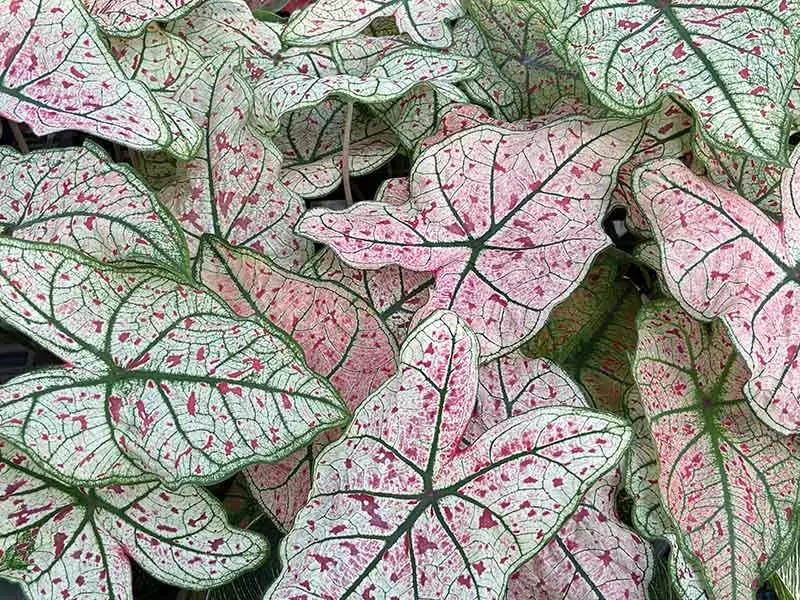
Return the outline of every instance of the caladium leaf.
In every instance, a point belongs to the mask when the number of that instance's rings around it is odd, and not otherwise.
[[[688,316],[674,301],[649,303],[641,310],[638,324],[639,338],[634,365],[634,373],[658,454],[658,481],[663,504],[675,522],[679,545],[699,563],[701,577],[708,582],[709,597],[731,599],[752,598],[759,581],[776,569],[795,538],[797,524],[793,514],[797,502],[800,465],[795,459],[798,451],[798,438],[779,435],[764,425],[753,412],[741,391],[749,376],[745,363],[740,359],[721,322],[704,325]]]
[[[634,183],[639,204],[652,226],[660,248],[664,279],[670,291],[694,317],[706,320],[720,318],[731,331],[733,340],[752,374],[744,389],[759,417],[776,430],[787,433],[800,431],[800,371],[797,360],[798,320],[791,315],[799,298],[796,274],[800,236],[796,200],[800,186],[797,169],[800,152],[792,157],[793,168],[785,171],[782,182],[783,224],[778,224],[745,199],[698,176],[678,161],[653,161],[638,171]]]
[[[344,437],[325,449],[318,459],[311,496],[281,546],[284,569],[266,598],[308,600],[325,596],[346,600],[391,592],[405,597],[454,598],[501,597],[511,571],[542,548],[575,507],[588,486],[616,463],[628,442],[629,429],[615,416],[567,407],[543,408],[508,420],[486,432],[467,449],[458,449],[475,404],[479,350],[477,338],[453,312],[437,311],[409,336],[401,351],[401,371],[360,406]]]
[[[551,36],[579,70],[587,84],[603,103],[615,110],[638,115],[651,113],[664,96],[678,93],[690,104],[699,121],[699,129],[714,144],[728,150],[747,153],[757,158],[785,162],[784,140],[787,133],[788,115],[785,109],[791,88],[797,55],[797,40],[794,36],[793,8],[780,0],[768,0],[735,5],[712,5],[696,1],[675,5],[666,3],[654,4],[641,0],[621,4],[611,0],[592,0],[584,3],[579,11],[559,26]]]
[[[425,85],[416,87],[410,92],[395,102],[379,104],[371,106],[374,112],[381,117],[410,155],[415,154],[421,141],[435,132],[442,114],[446,107],[452,103],[452,99],[432,88]]]
[[[525,342],[543,326],[552,308],[576,288],[595,256],[610,242],[600,226],[619,162],[624,161],[636,145],[642,125],[618,119],[590,121],[570,117],[529,133],[485,125],[462,131],[424,150],[415,162],[410,173],[410,199],[398,206],[362,201],[343,213],[314,208],[303,215],[296,228],[299,233],[331,246],[345,262],[356,268],[375,268],[395,264],[408,269],[433,273],[437,283],[428,303],[417,316],[423,318],[438,308],[453,309],[465,318],[481,339],[481,357],[486,360],[504,354]]]
[[[567,598],[603,600],[644,598],[651,575],[652,557],[648,545],[619,520],[616,514],[615,499],[621,478],[620,470],[616,469],[601,478],[588,492],[573,515],[546,546],[514,574],[509,585],[507,600],[528,600],[534,590],[537,600],[560,600]],[[558,367],[545,359],[524,357],[516,352],[484,365],[480,369],[477,406],[465,439],[475,439],[489,428],[533,409],[552,406],[587,407],[586,401],[577,385]]]
[[[200,488],[185,485],[173,491],[156,482],[77,489],[40,471],[27,454],[4,441],[0,441],[0,544],[0,561],[3,577],[20,582],[29,598],[113,598],[119,600],[132,600],[130,559],[134,560],[157,579],[182,588],[202,589],[221,584],[258,565],[266,556],[269,546],[260,536],[228,526],[224,511],[215,499]]]
[[[27,0],[23,2],[5,0],[0,8],[0,29],[3,33],[0,48],[0,115],[14,121],[26,123],[37,136],[69,129],[82,131],[139,149],[157,149],[169,144],[171,137],[169,129],[158,105],[143,83],[126,79],[80,0]]]
[[[395,0],[319,0],[292,15],[283,34],[283,40],[288,45],[302,45],[311,46],[352,37],[368,27],[376,19],[393,16],[400,32],[406,34],[418,45],[445,48],[452,44],[452,36],[445,21],[456,19],[464,14],[459,0],[414,0],[406,3]]]
[[[311,255],[311,244],[295,235],[291,229],[304,208],[302,200],[283,186],[279,180],[281,157],[274,144],[252,129],[248,119],[253,101],[250,88],[237,71],[241,56],[235,52],[211,60],[179,91],[178,100],[189,106],[197,124],[207,131],[204,142],[196,158],[179,171],[173,181],[161,191],[160,198],[173,212],[186,233],[191,253],[196,250],[200,236],[205,233],[212,233],[234,244],[247,246],[271,257],[282,264],[299,267]]]
[[[176,19],[195,9],[204,0],[82,0],[91,15],[105,33],[110,36],[133,37],[140,35],[151,21],[168,21]]]
[[[6,227],[6,233],[21,239],[63,244],[80,250],[100,260],[142,260],[164,264],[179,272],[188,272],[188,255],[184,238],[176,222],[128,166],[114,163],[98,145],[87,141],[82,148],[39,151],[23,155],[8,147],[0,147],[0,183],[5,191],[0,198],[0,226]]]
[[[327,195],[341,184],[342,145],[347,115],[346,104],[336,99],[329,98],[316,106],[287,114],[281,120],[280,129],[274,140],[284,159],[281,180],[286,187],[304,198],[317,198]],[[397,153],[398,145],[388,126],[381,119],[355,107],[351,128],[348,165],[351,177],[363,176],[381,167]]]
[[[262,57],[270,57],[281,50],[280,33],[282,25],[255,19],[245,0],[206,0],[188,15],[169,24],[167,30],[183,39],[204,58],[209,59],[234,50],[240,50],[249,56]]]
[[[154,474],[171,484],[218,481],[249,464],[279,460],[327,428],[341,424],[348,414],[335,391],[306,368],[298,348],[274,327],[233,317],[228,308],[215,296],[161,269],[144,266],[134,269],[101,264],[67,248],[0,238],[0,301],[6,321],[67,362],[67,366],[18,376],[0,389],[0,436],[26,448],[36,462],[62,479],[84,484],[139,481]]]
[[[451,84],[473,77],[479,73],[481,68],[478,62],[469,58],[399,44],[380,49],[385,51],[371,57],[375,60],[363,60],[365,68],[360,71],[339,73],[331,54],[326,48],[286,50],[277,64],[265,62],[264,75],[254,83],[254,91],[259,103],[258,119],[266,130],[275,129],[281,117],[288,112],[313,106],[333,95],[352,101],[370,104],[390,102],[399,98],[421,83],[442,88],[459,99],[466,100],[465,96]],[[364,45],[365,49],[372,50],[375,43],[360,39],[350,41],[351,45]]]
[[[623,405],[624,394],[633,384],[628,356],[635,349],[636,341],[635,321],[637,312],[641,304],[639,292],[631,281],[623,277],[624,269],[613,255],[603,253],[597,259],[589,272],[576,290],[561,304],[552,311],[546,325],[524,348],[530,355],[551,358],[581,385],[592,405],[619,412]]]

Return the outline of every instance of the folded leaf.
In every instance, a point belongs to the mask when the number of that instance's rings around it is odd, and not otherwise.
[[[316,45],[351,37],[365,29],[375,20],[384,17],[394,17],[399,31],[408,35],[415,43],[425,46],[445,48],[451,45],[452,37],[445,21],[458,18],[464,14],[459,0],[414,0],[400,3],[395,0],[319,0],[292,15],[283,35],[284,42],[289,45]]]
[[[530,132],[484,125],[461,131],[424,150],[411,168],[409,201],[399,206],[364,201],[341,213],[316,208],[303,214],[296,231],[316,241],[330,245],[345,262],[356,268],[375,268],[396,264],[407,269],[433,273],[437,283],[428,303],[416,316],[419,320],[438,308],[453,309],[469,323],[481,340],[481,357],[485,360],[507,353],[527,341],[543,326],[551,310],[577,287],[595,256],[610,243],[601,225],[619,163],[627,158],[639,139],[641,124],[617,119],[588,121],[575,116]]]
[[[167,21],[177,19],[191,11],[204,0],[82,0],[93,18],[107,35],[114,36],[134,37],[140,35],[151,21]]]
[[[698,129],[714,144],[728,150],[747,153],[758,159],[785,161],[784,141],[788,128],[788,115],[785,109],[791,88],[797,55],[797,42],[792,5],[781,0],[758,0],[745,3],[712,5],[694,0],[679,4],[650,2],[641,0],[619,3],[614,0],[588,0],[574,15],[559,26],[552,36],[564,55],[577,66],[587,84],[603,103],[616,111],[639,115],[652,112],[662,97],[677,93],[687,100],[699,120]]]
[[[0,184],[5,189],[0,201],[0,225],[6,227],[6,233],[20,239],[61,244],[75,248],[102,261],[133,260],[160,263],[180,272],[188,272],[188,257],[184,237],[174,219],[127,165],[113,163],[100,146],[87,141],[82,148],[40,151],[23,155],[7,147],[0,147]]]
[[[230,527],[222,507],[201,488],[186,486],[171,491],[157,482],[89,488],[74,488],[40,471],[25,452],[0,440],[0,563],[3,577],[20,582],[28,597],[58,600],[65,598],[112,598],[118,600],[132,600],[130,559],[134,560],[157,579],[181,588],[202,589],[222,584],[259,564],[267,556],[268,544],[257,535]]]
[[[664,507],[677,525],[678,544],[697,562],[711,598],[731,600],[752,599],[758,583],[778,567],[796,535],[796,520],[793,514],[797,503],[800,465],[795,458],[798,451],[798,438],[778,435],[760,422],[743,396],[742,389],[748,377],[747,367],[737,354],[720,321],[706,326],[688,316],[674,301],[650,303],[643,308],[639,320],[639,339],[634,366],[634,373],[657,452],[659,489]]]
[[[486,432],[469,449],[458,449],[474,407],[478,376],[478,340],[453,312],[438,311],[412,333],[401,351],[401,371],[361,405],[344,437],[326,448],[317,461],[314,485],[308,502],[280,547],[284,568],[266,598],[306,600],[327,596],[343,600],[393,593],[401,597],[468,598],[501,597],[513,570],[541,549],[573,510],[588,487],[617,462],[628,442],[629,431],[622,421],[610,415],[566,407],[545,408],[512,418]]]
[[[6,0],[0,9],[0,76],[0,116],[29,125],[36,136],[71,129],[78,130],[140,149],[157,149],[169,144],[171,136],[166,122],[156,102],[143,84],[126,79],[80,0],[26,0],[22,2]]]
[[[670,291],[694,317],[706,320],[720,318],[731,331],[733,341],[752,374],[744,390],[758,416],[776,430],[785,433],[800,431],[800,370],[797,359],[799,321],[792,314],[800,299],[795,267],[800,256],[800,223],[796,207],[800,186],[797,168],[800,153],[794,153],[791,168],[784,173],[782,184],[783,224],[778,224],[745,199],[696,175],[678,161],[655,161],[638,170],[634,183],[638,202],[652,226],[660,248],[664,279]]]
[[[276,328],[234,317],[217,297],[161,269],[142,267],[134,269],[104,265],[61,246],[50,246],[0,238],[0,304],[6,321],[68,363],[66,367],[43,370],[23,375],[0,387],[0,436],[26,448],[33,460],[62,479],[92,485],[110,482],[142,481],[155,475],[172,485],[184,482],[217,482],[251,463],[275,461],[290,453],[321,431],[344,422],[347,413],[334,389],[307,369],[297,348]]]
[[[399,99],[390,103],[381,103],[371,106],[372,110],[385,122],[410,156],[414,156],[417,152],[419,143],[425,138],[435,132],[442,114],[446,107],[452,103],[452,99],[444,94],[426,85],[421,85],[416,87]]]
[[[236,51],[210,60],[179,92],[177,99],[190,108],[194,121],[208,132],[197,157],[180,169],[170,184],[160,191],[160,198],[173,212],[186,233],[191,253],[195,253],[201,234],[212,233],[236,245],[244,245],[269,256],[283,265],[299,267],[311,255],[311,244],[295,235],[292,229],[303,208],[302,200],[283,186],[279,180],[281,157],[274,144],[251,127],[249,120],[253,99],[248,85],[237,71],[241,58]]]

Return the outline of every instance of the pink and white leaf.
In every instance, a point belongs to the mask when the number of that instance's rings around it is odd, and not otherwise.
[[[320,432],[343,423],[349,413],[332,387],[309,370],[296,346],[273,326],[234,316],[218,297],[161,268],[108,266],[64,247],[0,238],[0,301],[5,321],[68,363],[63,367],[36,371],[16,377],[0,388],[0,435],[27,450],[33,460],[58,477],[81,485],[139,481],[157,476],[171,486],[186,482],[210,483],[224,479],[249,464],[279,460],[310,441]]]
[[[0,198],[0,224],[15,238],[61,244],[75,248],[102,261],[141,260],[163,264],[179,272],[188,272],[188,257],[184,237],[174,219],[129,167],[123,164],[114,164],[102,149],[92,142],[85,142],[83,147],[60,150],[45,150],[23,155],[7,147],[0,148],[0,183],[5,191]]]
[[[37,136],[64,130],[77,130],[142,150],[155,150],[168,145],[171,139],[169,128],[160,108],[146,87],[140,82],[126,79],[80,0],[4,0],[0,5],[0,84],[0,115],[13,121],[26,123]]]
[[[800,178],[797,168],[800,152],[792,156],[792,168],[785,171],[782,181],[782,211],[785,219],[779,225],[747,200],[696,175],[679,161],[666,160],[649,163],[637,172],[634,183],[638,203],[652,226],[660,251],[663,276],[670,291],[691,315],[702,320],[721,319],[731,332],[733,341],[751,373],[745,387],[745,392],[758,416],[778,432],[789,433],[800,431],[800,371],[797,360],[799,321],[792,315],[800,300],[800,287],[796,279],[796,265],[800,255],[800,220],[795,206],[800,194]]]
[[[793,514],[797,501],[800,466],[795,459],[799,446],[796,436],[781,436],[762,424],[741,392],[749,377],[747,366],[737,353],[720,321],[707,325],[693,319],[672,300],[647,304],[639,315],[639,340],[634,365],[634,373],[658,457],[658,486],[664,508],[675,523],[678,544],[698,565],[701,578],[708,583],[709,598],[730,600],[751,599],[760,582],[772,573],[780,564],[795,537],[797,524]]]
[[[133,37],[141,35],[149,23],[156,21],[163,22],[178,19],[196,8],[204,0],[81,0],[85,5],[89,13],[107,36]]]
[[[479,336],[483,361],[507,353],[531,338],[544,324],[551,310],[574,290],[588,270],[592,260],[610,241],[600,226],[620,162],[625,161],[637,143],[642,125],[625,120],[586,120],[578,117],[565,119],[528,133],[487,125],[464,130],[424,150],[411,167],[409,201],[399,206],[364,201],[341,213],[314,208],[303,215],[297,226],[298,233],[332,247],[342,260],[356,268],[373,269],[393,264],[411,270],[433,273],[436,283],[429,301],[416,317],[422,319],[438,307],[457,311]]]
[[[453,312],[437,311],[411,334],[401,350],[401,371],[361,404],[343,438],[324,449],[317,462],[311,496],[280,547],[284,568],[266,598],[308,600],[326,595],[343,600],[391,593],[410,597],[501,598],[511,573],[545,545],[576,506],[584,492],[619,460],[629,440],[629,430],[620,419],[610,415],[566,407],[544,408],[515,417],[489,430],[467,449],[459,449],[474,407],[477,389],[479,348],[477,338]]]
[[[252,127],[249,121],[253,100],[249,86],[237,71],[240,61],[239,53],[234,52],[211,60],[178,92],[177,99],[190,108],[195,122],[207,132],[205,143],[195,159],[183,166],[170,183],[160,191],[160,199],[172,210],[187,236],[191,254],[195,253],[202,233],[212,233],[233,244],[247,246],[272,258],[283,265],[299,268],[311,254],[312,244],[294,234],[292,229],[303,209],[303,201],[280,182],[281,155],[273,143]]]
[[[157,482],[76,489],[42,472],[25,452],[0,440],[0,556],[3,560],[3,577],[19,582],[29,598],[113,598],[119,600],[133,600],[131,559],[156,578],[171,585],[189,589],[202,589],[223,584],[259,564],[268,552],[268,544],[257,535],[229,526],[222,506],[201,488],[187,485],[171,491]]]

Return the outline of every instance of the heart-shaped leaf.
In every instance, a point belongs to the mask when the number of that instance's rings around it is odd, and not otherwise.
[[[318,198],[330,193],[340,185],[343,141],[347,113],[346,104],[336,99],[330,98],[315,106],[289,113],[281,119],[280,129],[274,140],[284,159],[281,180],[286,187],[304,198]],[[378,118],[355,107],[350,129],[350,143],[348,157],[350,177],[364,176],[381,167],[393,157],[398,149],[398,145],[388,126]]]
[[[528,600],[534,590],[537,600],[561,600],[565,598],[579,598],[589,600],[644,599],[651,574],[652,557],[648,545],[623,524],[616,515],[615,500],[621,478],[620,470],[615,469],[603,477],[589,490],[572,516],[544,548],[516,572],[509,583],[507,600]],[[529,358],[513,353],[480,367],[478,402],[465,439],[474,439],[491,427],[533,409],[554,406],[587,407],[586,401],[577,385],[558,367],[546,360]]]
[[[0,13],[0,89],[0,115],[15,121],[27,123],[36,135],[71,129],[82,131],[136,148],[155,149],[168,145],[171,138],[169,128],[157,104],[143,83],[126,79],[80,0],[26,0],[22,2],[6,1]]]
[[[438,308],[454,309],[475,330],[481,341],[481,358],[488,360],[522,345],[543,326],[551,310],[577,287],[595,256],[610,243],[601,226],[618,165],[629,156],[641,133],[641,123],[615,119],[588,121],[575,116],[528,133],[487,125],[461,131],[424,150],[411,168],[409,201],[398,206],[362,201],[343,213],[314,209],[304,214],[296,227],[299,233],[331,246],[344,261],[357,268],[374,268],[395,264],[408,269],[435,273],[436,286],[427,305],[417,316],[423,318]]]
[[[696,175],[679,161],[657,161],[649,163],[637,172],[634,183],[638,203],[652,226],[660,248],[664,279],[670,291],[694,317],[706,320],[720,318],[730,330],[734,341],[752,374],[744,389],[759,417],[776,430],[787,433],[800,431],[800,373],[797,356],[800,322],[792,315],[800,300],[796,266],[800,255],[800,220],[796,207],[800,192],[800,175],[797,168],[800,152],[792,156],[793,167],[784,173],[782,185],[783,224],[778,224],[745,199]]]
[[[445,48],[452,44],[452,36],[445,21],[456,19],[464,14],[459,0],[412,0],[401,2],[397,0],[317,0],[301,11],[293,13],[282,37],[286,44],[311,46],[352,37],[368,27],[375,20],[384,17],[394,17],[399,31],[406,34],[418,45]]]
[[[634,373],[657,451],[659,488],[665,508],[677,525],[678,544],[696,560],[712,598],[736,600],[752,598],[759,581],[776,569],[795,538],[796,526],[794,511],[797,503],[800,465],[795,459],[798,451],[798,439],[779,435],[765,426],[753,412],[741,391],[749,376],[745,363],[739,358],[721,322],[704,325],[684,313],[675,302],[648,303],[640,312]]]
[[[76,248],[100,260],[143,260],[164,264],[179,272],[188,272],[188,256],[184,237],[176,222],[128,166],[114,163],[98,145],[87,141],[82,148],[40,151],[23,155],[8,147],[0,147],[0,184],[4,189],[0,202],[0,226],[7,227],[6,232],[20,239],[62,244]]]
[[[628,442],[629,430],[617,417],[569,407],[544,408],[516,417],[490,429],[465,451],[459,448],[476,400],[479,349],[476,337],[454,313],[439,310],[411,334],[401,350],[401,370],[358,408],[345,435],[319,455],[311,497],[281,546],[284,569],[266,598],[308,600],[325,596],[345,600],[386,593],[387,588],[406,597],[445,598],[501,598],[512,571],[542,548],[572,511],[591,484],[618,461]]]
[[[140,35],[151,21],[169,21],[179,18],[195,9],[204,0],[82,0],[91,15],[105,33],[111,36],[134,37]]]
[[[48,369],[20,376],[0,388],[0,435],[27,449],[33,459],[60,478],[94,486],[106,482],[142,481],[151,472],[169,483],[217,481],[252,463],[273,461],[288,455],[321,431],[344,422],[347,413],[334,389],[307,369],[298,350],[277,328],[234,317],[217,297],[161,269],[144,267],[134,269],[104,265],[63,247],[0,238],[0,302],[5,320],[69,364],[63,368]]]
[[[795,28],[792,5],[781,0],[764,0],[733,5],[713,5],[695,0],[679,4],[641,0],[619,3],[614,0],[588,0],[551,35],[563,52],[576,65],[586,82],[603,103],[615,110],[638,115],[650,113],[667,94],[679,94],[688,101],[699,121],[699,128],[711,142],[729,150],[744,152],[761,159],[785,161],[784,139],[787,133],[788,117],[785,107],[790,93],[797,56],[797,41],[792,32]]]
[[[116,600],[132,600],[130,559],[134,560],[157,579],[181,588],[202,589],[221,584],[258,565],[266,556],[269,546],[257,535],[230,527],[222,507],[202,489],[189,485],[171,491],[157,482],[89,488],[74,488],[40,471],[27,454],[0,440],[0,562],[3,578],[19,581],[29,598],[112,598]]]
[[[196,158],[180,169],[171,183],[161,190],[160,199],[172,210],[187,235],[190,251],[195,253],[201,234],[212,233],[234,244],[248,246],[288,266],[299,267],[311,255],[311,244],[295,235],[292,228],[303,209],[303,201],[279,182],[281,156],[274,144],[252,128],[248,120],[254,99],[249,87],[237,71],[241,58],[237,51],[209,61],[178,93],[178,99],[190,108],[195,122],[207,132],[202,146]]]
[[[361,299],[337,284],[313,280],[281,269],[264,257],[244,249],[231,247],[216,239],[204,238],[195,267],[196,277],[221,296],[237,314],[270,322],[291,335],[303,349],[310,368],[327,378],[339,392],[351,410],[355,409],[365,398],[394,374],[397,368],[397,352],[393,338],[376,313]],[[257,465],[245,471],[250,488],[257,499],[282,528],[288,529],[300,509],[306,502],[310,488],[313,460],[324,445],[339,436],[332,432],[317,439],[310,448],[301,449],[275,465]]]
[[[635,318],[641,304],[638,290],[630,280],[623,277],[624,270],[617,259],[608,254],[601,254],[577,289],[561,304],[552,311],[545,326],[524,349],[530,355],[551,358],[581,385],[592,405],[618,412],[622,408],[624,394],[633,384],[628,356],[636,347]]]

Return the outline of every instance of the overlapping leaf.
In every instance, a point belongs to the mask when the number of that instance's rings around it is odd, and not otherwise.
[[[577,287],[595,256],[610,242],[600,226],[619,163],[627,158],[638,140],[641,124],[617,119],[589,121],[579,118],[569,118],[531,132],[519,132],[488,125],[478,126],[458,133],[424,150],[415,162],[410,173],[410,197],[406,203],[398,206],[364,201],[341,213],[315,209],[303,214],[296,231],[315,240],[330,245],[345,262],[357,268],[375,268],[396,264],[407,269],[433,273],[437,283],[429,301],[419,314],[421,319],[439,307],[456,310],[479,335],[482,357],[487,360],[520,346],[543,326],[551,310]]]
[[[524,349],[529,355],[548,357],[557,363],[580,384],[594,406],[619,411],[623,404],[623,395],[633,383],[628,356],[634,350],[636,342],[635,320],[640,304],[639,292],[631,281],[622,277],[624,270],[613,255],[604,254],[597,258],[592,268],[576,290],[550,314],[546,325]]]
[[[253,99],[248,85],[237,72],[240,58],[237,51],[208,61],[178,94],[178,99],[189,107],[197,124],[207,130],[204,142],[196,158],[177,173],[173,181],[160,191],[160,198],[174,213],[187,235],[191,252],[195,250],[202,233],[212,233],[234,244],[247,246],[269,256],[281,264],[299,267],[311,254],[311,244],[295,235],[291,229],[303,209],[303,201],[279,182],[281,156],[274,144],[252,129],[249,120]]]
[[[5,227],[7,233],[21,239],[62,244],[76,248],[100,260],[107,261],[127,259],[159,262],[181,272],[188,271],[188,258],[183,235],[172,217],[126,165],[112,163],[101,147],[86,141],[82,148],[34,152],[24,156],[7,147],[0,147],[0,183],[5,191],[0,198],[0,226]]]
[[[699,128],[711,142],[728,150],[747,153],[759,159],[785,161],[784,139],[788,129],[788,115],[785,108],[792,85],[797,54],[792,5],[781,0],[761,0],[745,3],[716,5],[693,1],[678,4],[638,1],[618,3],[613,0],[589,0],[551,35],[563,52],[575,64],[594,93],[607,105],[615,110],[638,115],[651,113],[663,97],[672,93],[680,95],[687,100],[699,120]]]
[[[4,0],[0,6],[0,114],[14,121],[27,123],[37,136],[63,130],[79,130],[136,148],[155,149],[169,144],[171,136],[166,122],[156,102],[143,83],[127,80],[101,38],[94,23],[79,0]]]
[[[133,37],[141,34],[151,21],[167,21],[176,19],[195,9],[204,0],[82,0],[91,15],[106,34],[113,36]]]
[[[394,17],[399,31],[406,34],[418,45],[445,48],[451,45],[452,37],[446,21],[456,19],[464,14],[460,2],[456,0],[413,0],[401,2],[397,0],[318,0],[300,11],[293,14],[283,34],[283,39],[287,44],[310,46],[348,38],[363,31],[375,20],[384,17]]]
[[[616,463],[628,442],[629,429],[615,417],[582,409],[559,407],[545,408],[513,418],[491,429],[465,450],[458,449],[474,407],[478,376],[478,340],[454,313],[439,310],[411,334],[401,350],[401,371],[361,405],[344,437],[327,448],[317,461],[312,496],[281,545],[284,569],[266,598],[307,600],[325,595],[342,600],[374,596],[476,598],[501,597],[512,570],[539,551],[565,520],[589,486]]]
[[[317,281],[282,270],[265,258],[249,251],[233,248],[215,240],[204,238],[195,267],[196,277],[220,295],[237,314],[269,321],[291,335],[303,349],[309,367],[327,378],[339,392],[351,410],[355,409],[366,397],[395,373],[397,366],[397,353],[392,336],[384,326],[380,318],[364,301],[340,286],[330,282]],[[335,434],[319,437],[310,447],[302,449],[275,465],[257,465],[245,471],[250,488],[261,504],[283,529],[288,529],[297,513],[307,500],[310,488],[313,460],[328,441],[339,436]]]
[[[101,487],[89,489],[71,487],[41,472],[24,452],[4,442],[0,442],[0,561],[3,577],[20,582],[28,597],[58,600],[77,597],[132,600],[130,559],[134,560],[155,577],[169,584],[191,589],[202,589],[221,584],[258,565],[266,555],[269,546],[259,536],[229,527],[222,507],[202,489],[190,486],[169,490],[156,482]]]
[[[467,99],[453,84],[477,75],[481,68],[479,63],[469,58],[388,41],[379,44],[367,38],[358,38],[347,42],[349,47],[359,51],[358,67],[353,66],[343,73],[337,69],[330,51],[323,47],[312,49],[291,49],[284,52],[277,63],[264,63],[263,76],[254,83],[254,91],[259,104],[258,119],[267,130],[274,129],[282,116],[288,112],[313,106],[334,95],[353,101],[371,104],[389,102],[400,98],[420,83],[436,86],[459,99]]]
[[[731,331],[733,340],[752,374],[744,389],[757,414],[772,427],[785,433],[800,431],[800,371],[797,360],[799,321],[792,315],[800,300],[796,263],[800,257],[800,223],[796,206],[800,191],[797,168],[800,152],[792,157],[793,168],[784,173],[782,187],[783,224],[777,224],[747,200],[696,175],[678,161],[654,161],[638,172],[634,183],[639,204],[652,226],[660,248],[664,279],[671,292],[694,317],[707,320],[720,318]]]
[[[133,269],[100,264],[66,248],[0,238],[0,301],[5,320],[69,364],[65,367],[37,371],[17,377],[0,389],[0,435],[27,449],[32,458],[60,478],[93,485],[108,482],[140,481],[154,473],[169,483],[218,481],[248,464],[278,460],[326,429],[342,423],[347,412],[331,386],[308,371],[297,348],[275,328],[234,317],[218,298],[160,269],[144,267]]]
[[[508,600],[528,600],[533,593],[538,600],[559,600],[574,598],[601,600],[644,598],[651,574],[652,559],[648,545],[616,517],[615,499],[622,474],[616,469],[601,478],[587,493],[573,515],[546,546],[538,554],[515,573],[510,582],[507,596]],[[465,439],[474,439],[489,428],[533,409],[554,406],[587,407],[586,401],[580,390],[560,368],[544,359],[523,357],[519,354],[511,354],[481,366],[480,371],[477,406]]]
[[[665,508],[676,523],[679,545],[697,561],[711,597],[729,599],[752,598],[759,581],[776,569],[795,538],[796,519],[793,513],[797,502],[800,465],[796,460],[798,439],[776,434],[758,419],[741,393],[749,375],[745,363],[739,358],[720,321],[705,326],[682,311],[675,302],[649,303],[639,315],[639,337],[634,372],[657,451],[659,488]]]
[[[284,158],[281,180],[286,187],[304,198],[315,198],[327,195],[340,185],[343,141],[347,112],[345,103],[333,98],[329,98],[316,106],[289,113],[281,119],[280,129],[274,141]],[[355,107],[351,124],[348,166],[351,177],[363,176],[381,167],[393,157],[398,149],[398,145],[388,126],[377,117]]]
[[[371,107],[376,114],[381,117],[394,134],[411,157],[415,154],[421,141],[435,132],[444,110],[452,103],[451,99],[440,92],[426,85],[419,85],[395,102],[378,104]]]

